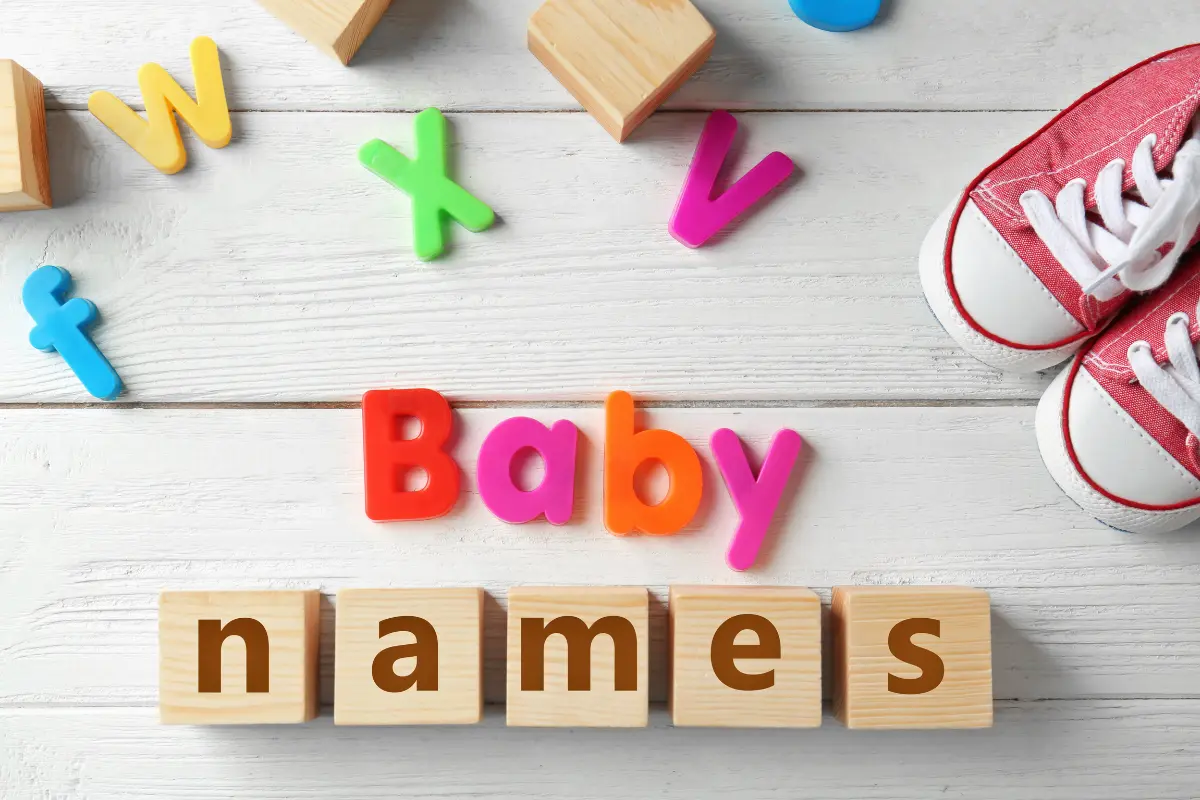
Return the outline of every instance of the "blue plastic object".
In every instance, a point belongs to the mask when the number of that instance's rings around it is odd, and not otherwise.
[[[876,19],[881,7],[882,0],[789,0],[791,7],[798,17],[808,24],[819,29],[835,32],[848,32],[868,26]]]
[[[79,298],[63,301],[72,283],[69,272],[59,267],[46,265],[36,269],[23,284],[22,297],[24,307],[36,323],[28,338],[32,346],[43,352],[58,352],[77,376],[91,395],[104,400],[113,400],[122,392],[122,382],[109,363],[83,330],[98,320],[98,310],[91,301]]]

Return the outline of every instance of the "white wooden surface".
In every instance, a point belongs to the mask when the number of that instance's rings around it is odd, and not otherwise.
[[[914,258],[925,228],[968,177],[1057,109],[1118,68],[1196,36],[1200,7],[1184,0],[1097,4],[1091,0],[891,0],[880,26],[854,35],[826,35],[799,24],[782,0],[695,0],[720,31],[712,61],[625,146],[614,145],[524,50],[524,22],[538,0],[397,0],[350,70],[314,51],[249,0],[175,4],[144,0],[5,0],[0,6],[0,57],[14,57],[47,84],[55,211],[0,216],[0,796],[16,798],[580,797],[757,798],[1194,798],[1200,775],[1200,543],[1195,531],[1141,539],[1109,531],[1081,514],[1055,487],[1038,461],[1030,408],[1049,376],[1002,376],[960,354],[923,307]],[[838,582],[961,582],[990,589],[994,606],[997,728],[977,734],[850,734],[832,722],[813,732],[675,731],[660,710],[648,731],[554,733],[505,729],[498,712],[476,729],[337,729],[329,721],[282,729],[164,729],[155,724],[155,593],[166,588],[482,585],[488,589],[488,700],[502,702],[504,592],[515,583],[635,583],[655,590],[651,684],[663,698],[663,596],[670,582],[803,584],[824,594]],[[453,515],[429,524],[373,525],[362,513],[358,396],[369,387],[436,387],[459,402],[465,492]],[[603,532],[599,504],[600,398],[618,387],[654,403],[649,420],[687,435],[705,457],[706,499],[696,524],[681,537],[618,539]],[[235,118],[235,143],[211,152],[189,138],[190,168],[161,177],[81,109],[96,87],[136,101],[136,66],[157,59],[188,84],[187,42],[204,32],[221,45]],[[427,266],[410,256],[407,199],[356,165],[355,148],[375,135],[406,148],[412,111],[429,104],[451,110],[459,178],[495,206],[504,223],[480,237],[456,231],[452,256]],[[473,457],[488,428],[514,414],[575,419],[587,436],[577,519],[565,529],[494,521],[474,494]],[[707,108],[746,109],[739,172],[771,148],[790,153],[804,173],[762,211],[706,250],[685,251],[664,230]],[[811,453],[759,569],[740,576],[724,568],[722,554],[736,517],[705,444],[716,427],[733,427],[758,449],[784,424],[804,434]],[[130,386],[118,407],[79,408],[88,398],[58,360],[31,350],[18,290],[29,270],[45,262],[67,266],[105,317],[96,337]],[[323,690],[328,701],[333,663],[325,642]]]

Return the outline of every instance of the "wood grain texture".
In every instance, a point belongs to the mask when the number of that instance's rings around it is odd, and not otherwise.
[[[49,115],[59,210],[0,217],[0,401],[38,402],[90,400],[60,358],[28,347],[29,320],[20,305],[20,284],[41,263],[69,268],[79,295],[97,302],[103,318],[92,334],[125,382],[124,401],[357,401],[367,389],[428,386],[459,400],[600,400],[611,390],[628,389],[641,400],[752,401],[950,399],[1034,399],[1046,384],[1044,377],[1001,374],[969,358],[937,324],[920,291],[915,260],[927,227],[977,171],[1047,118],[1045,114],[742,114],[738,172],[774,148],[794,157],[804,175],[707,248],[692,252],[669,237],[666,226],[704,122],[704,114],[657,114],[644,124],[642,141],[617,147],[584,115],[452,114],[456,178],[495,208],[504,223],[481,235],[455,229],[448,256],[434,265],[419,264],[411,253],[410,199],[362,169],[353,154],[375,135],[411,153],[411,116],[374,114],[235,114],[235,142],[221,150],[193,147],[187,171],[163,177],[89,115],[70,112]]]
[[[842,584],[960,584],[989,589],[993,604],[996,698],[1193,697],[1200,668],[1200,538],[1192,532],[1140,538],[1113,532],[1085,517],[1054,485],[1037,457],[1029,408],[673,409],[650,411],[641,422],[677,431],[701,452],[707,492],[694,524],[677,537],[613,537],[602,529],[599,468],[603,410],[595,409],[519,408],[463,411],[454,448],[464,470],[462,502],[451,515],[426,523],[372,524],[363,513],[359,412],[352,410],[26,410],[0,413],[0,597],[0,706],[155,705],[157,698],[155,611],[160,590],[323,589],[322,700],[332,699],[333,592],[347,588],[473,586],[485,587],[485,698],[504,700],[504,605],[509,587],[523,584],[604,585],[618,575],[627,585],[651,586],[651,699],[666,698],[666,590],[670,584],[813,586],[828,604],[830,586]],[[568,526],[499,524],[478,499],[473,458],[488,431],[508,416],[525,414],[547,423],[567,417],[581,428],[576,515]],[[738,519],[709,454],[706,439],[721,425],[740,433],[757,463],[777,429],[790,426],[807,438],[809,459],[795,475],[755,570],[734,574],[722,558]]]
[[[0,212],[46,209],[52,206],[47,145],[46,122],[43,87],[39,80],[10,58],[0,61]]]
[[[257,0],[262,6],[319,49],[337,59],[344,65],[348,64],[389,6],[392,0]]]
[[[1102,13],[1085,0],[903,0],[889,3],[878,25],[849,36],[828,34],[803,24],[781,0],[693,0],[719,33],[711,59],[667,104],[673,108],[790,109],[1060,109],[1109,75],[1154,53],[1194,41],[1200,22],[1200,7],[1185,0],[1147,0],[1132,4],[1106,3]],[[423,108],[567,110],[576,107],[573,99],[526,51],[526,24],[542,0],[458,0],[394,2],[347,70],[300,41],[258,4],[241,0],[216,0],[184,6],[152,0],[71,0],[66,5],[34,0],[5,0],[5,25],[0,28],[0,53],[19,61],[44,80],[56,105],[82,109],[91,90],[105,86],[120,96],[135,98],[137,66],[156,61],[181,78],[188,75],[187,44],[200,32],[213,36],[221,48],[234,109],[419,110]]]
[[[834,722],[811,731],[715,731],[670,728],[666,713],[657,711],[648,730],[571,730],[505,729],[501,712],[491,712],[481,727],[428,729],[334,727],[328,718],[288,729],[158,727],[151,710],[117,709],[0,712],[6,746],[0,749],[0,782],[12,800],[75,796],[98,800],[152,797],[161,800],[214,800],[233,796],[269,800],[322,797],[535,800],[569,797],[584,800],[620,800],[651,795],[666,800],[758,800],[775,797],[817,797],[832,800],[926,800],[939,796],[973,800],[1037,797],[1041,800],[1157,800],[1193,797],[1200,778],[1200,700],[1136,700],[998,704],[996,727],[990,730],[894,733],[846,731]]]

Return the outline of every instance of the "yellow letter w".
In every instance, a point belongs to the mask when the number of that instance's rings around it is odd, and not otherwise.
[[[176,173],[186,165],[187,156],[175,116],[175,112],[190,125],[198,137],[209,147],[220,148],[228,144],[232,134],[231,121],[224,89],[217,46],[209,37],[198,37],[191,43],[190,53],[196,89],[196,102],[159,64],[146,64],[139,70],[138,79],[147,113],[148,121],[110,92],[96,91],[89,97],[88,108],[95,116],[155,167],[166,174]]]

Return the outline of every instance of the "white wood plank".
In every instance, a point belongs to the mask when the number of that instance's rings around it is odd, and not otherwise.
[[[995,696],[1014,699],[1195,696],[1200,665],[1200,538],[1193,533],[1139,538],[1110,531],[1089,520],[1058,491],[1037,460],[1030,409],[671,409],[648,412],[645,422],[674,429],[695,443],[705,460],[707,497],[693,527],[677,537],[612,537],[602,529],[599,467],[603,417],[600,408],[538,409],[531,416],[574,419],[584,433],[577,513],[570,526],[508,526],[492,518],[475,494],[474,455],[490,427],[522,410],[463,410],[456,453],[465,472],[464,497],[453,514],[429,523],[372,524],[363,513],[359,412],[352,410],[11,410],[0,414],[0,595],[0,705],[153,705],[156,701],[156,597],[164,589],[281,588],[476,585],[488,588],[487,698],[503,700],[503,603],[507,587],[520,584],[626,584],[651,586],[656,594],[651,693],[662,698],[664,663],[662,600],[670,583],[803,585],[821,590],[840,583],[959,583],[991,589],[995,606]],[[807,437],[810,458],[759,567],[742,575],[726,569],[722,555],[737,520],[705,443],[721,425],[739,431],[759,454],[775,431],[789,425]],[[324,673],[327,697],[332,669],[327,646]],[[326,602],[326,635],[334,611]]]
[[[995,728],[986,731],[877,733],[847,731],[827,717],[824,728],[805,731],[737,731],[670,728],[665,712],[654,712],[650,729],[560,731],[504,728],[502,715],[492,710],[480,726],[463,728],[336,728],[328,716],[304,726],[213,729],[159,726],[151,710],[0,711],[6,746],[0,749],[0,783],[11,800],[53,797],[121,798],[152,797],[157,800],[252,797],[258,800],[330,797],[524,800],[569,797],[581,800],[640,797],[688,800],[753,800],[803,797],[854,800],[927,800],[932,797],[1067,800],[1190,800],[1200,777],[1200,702],[1193,700],[999,703]]]
[[[601,139],[588,119],[574,114],[470,114],[453,116],[459,179],[495,207],[503,223],[482,235],[456,229],[450,256],[424,265],[411,254],[409,198],[357,164],[356,148],[376,135],[408,149],[412,117],[407,115],[270,113],[238,114],[235,143],[217,152],[192,143],[188,170],[163,177],[87,113],[50,114],[54,188],[60,209],[0,216],[0,402],[82,401],[90,399],[62,361],[27,345],[31,323],[20,304],[21,284],[40,263],[55,263],[74,272],[78,293],[97,302],[104,318],[95,336],[127,385],[126,401],[354,401],[368,388],[425,385],[467,400],[596,399],[619,387],[650,399],[758,400],[1033,399],[1042,391],[1043,378],[1000,374],[966,356],[936,324],[920,292],[915,259],[927,227],[975,173],[1044,119],[1044,113],[944,114],[740,114],[747,143],[736,174],[774,147],[794,156],[804,175],[715,245],[692,252],[670,238],[666,226],[703,123],[701,113],[653,117],[641,142],[622,148]]]
[[[5,0],[0,53],[16,59],[40,77],[57,105],[82,109],[91,91],[108,88],[130,101],[139,100],[135,71],[143,62],[158,61],[182,80],[191,80],[186,47],[195,35],[210,34],[222,48],[232,104],[242,109],[415,110],[431,105],[457,109],[575,109],[573,100],[526,50],[526,22],[541,0],[403,0],[394,4],[348,69],[311,47],[250,0],[214,0],[184,5],[148,0]],[[850,35],[828,34],[801,23],[782,0],[695,0],[719,32],[711,60],[670,102],[671,107],[787,109],[806,108],[1004,109],[1059,108],[1110,75],[1157,52],[1194,41],[1200,22],[1200,7],[1188,0],[1146,0],[1136,3],[1106,3],[1101,14],[1089,0],[895,0],[875,27]]]

